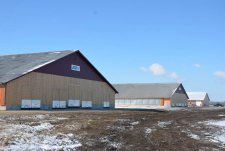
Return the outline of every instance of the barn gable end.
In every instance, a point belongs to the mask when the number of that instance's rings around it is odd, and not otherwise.
[[[69,77],[85,79],[89,80],[100,81],[104,82],[104,79],[97,73],[96,72],[94,68],[89,64],[86,61],[82,56],[80,53],[76,52],[74,53],[73,53],[60,59],[53,62],[38,69],[34,70],[34,72],[44,73],[49,74],[62,76]]]

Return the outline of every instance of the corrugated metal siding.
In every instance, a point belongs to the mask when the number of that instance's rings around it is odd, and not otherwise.
[[[177,104],[182,103],[183,104],[187,104],[188,99],[186,95],[187,94],[178,93],[174,93],[171,99],[172,99],[172,103],[171,101],[172,104]]]
[[[108,84],[104,82],[88,80],[59,76],[47,74],[33,72],[29,74],[11,82],[7,84],[7,89],[6,94],[7,98],[6,103],[7,106],[21,106],[21,99],[37,100],[41,100],[41,104],[44,106],[48,106],[52,107],[52,100],[70,100],[93,101],[93,108],[103,108],[103,101],[110,101],[110,107],[114,109],[115,103],[115,92]]]

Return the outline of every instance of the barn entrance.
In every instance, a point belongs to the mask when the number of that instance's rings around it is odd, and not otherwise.
[[[0,86],[0,106],[5,106],[5,87],[1,85]]]

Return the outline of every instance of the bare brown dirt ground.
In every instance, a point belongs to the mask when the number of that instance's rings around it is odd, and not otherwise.
[[[147,150],[168,151],[166,150],[177,151],[220,150],[225,150],[224,145],[220,143],[211,141],[207,138],[209,134],[219,130],[205,126],[199,122],[211,120],[220,120],[225,118],[218,115],[225,115],[225,109],[206,110],[190,109],[188,110],[156,112],[150,111],[126,111],[122,110],[108,111],[95,111],[91,110],[69,111],[6,111],[0,112],[0,132],[4,132],[5,127],[15,125],[19,125],[23,124],[32,126],[47,122],[54,126],[51,131],[38,131],[38,133],[45,135],[45,133],[54,134],[73,134],[82,145],[76,148],[67,150],[95,150],[99,151],[106,150],[115,150],[140,151]],[[14,137],[12,136],[6,136],[4,137],[0,135],[0,146],[4,148],[12,144]],[[200,138],[192,138],[188,133],[197,135]]]

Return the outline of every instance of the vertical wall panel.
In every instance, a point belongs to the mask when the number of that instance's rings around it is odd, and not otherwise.
[[[0,106],[5,106],[5,87],[0,85]]]
[[[6,104],[9,106],[21,106],[21,99],[30,99],[41,100],[41,105],[52,106],[52,100],[76,100],[93,101],[93,108],[98,106],[103,106],[103,101],[109,101],[114,107],[115,101],[115,92],[107,83],[103,82],[89,80],[73,78],[54,75],[39,73],[33,72],[29,74],[12,81],[7,84],[6,89],[6,99],[7,97]]]

